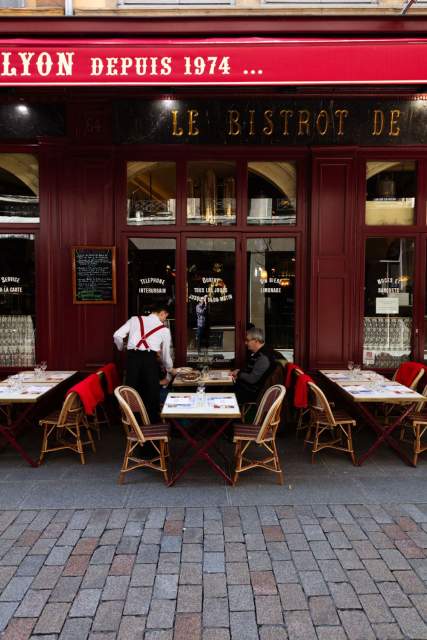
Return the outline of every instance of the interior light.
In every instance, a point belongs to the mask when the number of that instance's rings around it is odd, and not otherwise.
[[[27,105],[23,104],[17,104],[15,108],[17,112],[18,112],[23,115],[27,115],[29,113],[29,109]]]

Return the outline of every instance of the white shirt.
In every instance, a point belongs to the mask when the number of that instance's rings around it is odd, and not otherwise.
[[[146,334],[157,326],[162,326],[162,329],[149,336],[146,340],[151,351],[159,352],[163,363],[166,369],[169,370],[173,368],[173,364],[171,356],[171,342],[172,342],[170,330],[162,323],[157,315],[153,313],[148,316],[143,316],[144,332]],[[115,345],[120,351],[123,350],[123,341],[128,336],[127,347],[128,350],[135,350],[141,339],[141,330],[138,316],[132,316],[129,320],[114,333],[113,337]],[[141,343],[138,350],[146,351],[145,346]]]

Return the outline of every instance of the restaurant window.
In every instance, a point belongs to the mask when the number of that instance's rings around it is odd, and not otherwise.
[[[172,333],[173,339],[175,332],[175,289],[176,283],[175,278],[176,274],[175,265],[176,241],[172,238],[130,238],[128,242],[128,305],[129,317],[136,315],[148,315],[156,303],[167,303],[170,311],[167,323]]]
[[[223,225],[234,224],[236,220],[236,166],[234,162],[219,161],[217,162],[199,161],[188,162],[187,181],[187,222],[191,224],[202,224]]]
[[[366,175],[366,208],[365,221],[367,225],[409,225],[414,224],[417,181],[416,176],[416,163],[412,161],[395,162],[391,161],[374,161],[367,162]]]
[[[0,223],[39,223],[39,167],[37,158],[31,154],[15,153],[0,153]]]
[[[235,239],[219,238],[206,239],[198,238],[190,238],[187,243],[187,361],[192,364],[229,364],[235,356]]]
[[[268,162],[259,161],[248,163],[248,224],[284,224],[288,225],[296,223],[296,188],[297,184],[296,171],[296,164],[292,162]]]
[[[368,238],[366,243],[365,282],[365,305],[363,359],[364,364],[378,368],[395,368],[402,362],[410,359],[411,354],[412,334],[414,243],[414,239],[393,237],[387,238],[379,237],[377,238]]]
[[[247,278],[248,286],[247,321],[264,331],[266,342],[281,353],[288,361],[294,360],[295,298],[295,267],[296,261],[295,238],[258,238],[247,240]]]
[[[28,367],[34,365],[35,359],[35,242],[34,235],[28,234],[9,234],[1,233],[0,238],[0,366]]]
[[[127,163],[127,224],[132,225],[148,225],[171,224],[175,223],[176,199],[176,167],[174,162],[164,162],[135,161]]]

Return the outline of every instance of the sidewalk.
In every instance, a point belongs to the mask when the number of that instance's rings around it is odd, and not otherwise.
[[[307,506],[196,508],[164,508],[3,511],[0,516],[0,625],[6,629],[1,640],[87,640],[185,640],[255,640],[312,640],[358,640],[410,638],[420,640],[427,638],[427,559],[427,505],[362,506],[358,505]]]
[[[206,465],[198,465],[173,488],[164,487],[161,476],[147,470],[130,474],[125,486],[116,483],[124,450],[120,429],[105,432],[97,454],[89,454],[85,467],[71,454],[50,455],[43,466],[32,470],[11,449],[1,453],[0,508],[0,640],[253,640],[347,640],[396,639],[427,640],[427,461],[422,458],[417,469],[408,468],[385,447],[362,468],[353,467],[346,457],[329,452],[320,455],[314,466],[292,433],[278,440],[286,483],[280,487],[269,473],[256,470],[243,476],[236,488],[229,487]],[[38,438],[25,444],[37,456]]]

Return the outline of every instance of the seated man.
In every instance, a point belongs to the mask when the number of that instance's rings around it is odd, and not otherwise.
[[[264,338],[263,331],[258,328],[251,328],[246,333],[246,343],[249,354],[246,365],[243,369],[233,371],[232,374],[235,381],[235,392],[239,405],[249,402],[255,401],[267,377],[275,366],[273,350],[266,345]]]

